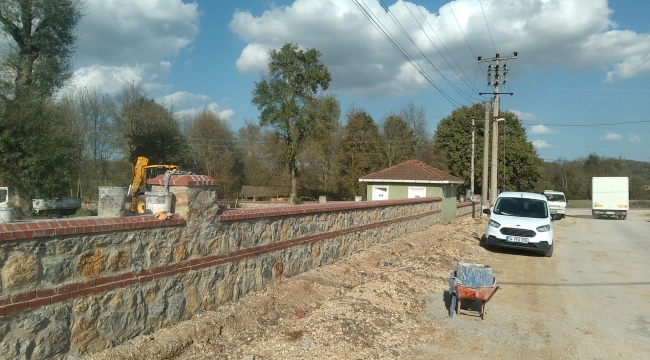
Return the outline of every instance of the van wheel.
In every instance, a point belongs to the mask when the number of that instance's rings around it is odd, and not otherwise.
[[[552,257],[553,253],[553,245],[552,243],[548,251],[544,253],[544,256],[547,257]]]

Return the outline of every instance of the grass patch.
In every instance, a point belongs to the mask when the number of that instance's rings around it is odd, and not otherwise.
[[[570,199],[567,204],[567,208],[591,208],[591,200],[576,200]]]

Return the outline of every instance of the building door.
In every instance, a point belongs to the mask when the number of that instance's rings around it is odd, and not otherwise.
[[[388,198],[388,187],[373,187],[372,198],[372,200],[387,200]]]
[[[408,190],[408,198],[422,198],[426,197],[426,188],[422,187],[409,187]]]

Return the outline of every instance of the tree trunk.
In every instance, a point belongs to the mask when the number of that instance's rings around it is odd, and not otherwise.
[[[291,191],[290,202],[292,205],[296,205],[300,202],[299,201],[297,193],[297,181],[296,166],[295,161],[296,160],[292,161],[290,165],[291,185]]]

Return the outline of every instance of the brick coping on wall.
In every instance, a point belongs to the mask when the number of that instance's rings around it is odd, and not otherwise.
[[[458,208],[470,206],[477,204],[479,204],[479,202],[468,201],[464,201],[466,202],[457,203],[456,207]]]
[[[441,197],[431,197],[429,198],[421,198],[390,200],[366,201],[354,201],[323,203],[316,204],[279,206],[264,208],[240,209],[229,209],[220,211],[219,221],[226,222],[224,221],[242,220],[271,217],[285,216],[326,212],[352,210],[410,204],[414,204],[443,201]]]
[[[95,233],[113,231],[151,228],[169,226],[176,226],[185,224],[185,219],[176,214],[170,219],[162,221],[155,218],[155,215],[150,215],[127,216],[121,217],[83,217],[67,219],[38,220],[0,224],[0,241],[7,241],[38,238]]]
[[[387,220],[340,230],[306,236],[280,242],[261,245],[251,248],[243,249],[219,255],[214,255],[182,261],[174,264],[160,266],[148,270],[144,269],[138,271],[96,278],[81,282],[65,284],[56,288],[29,291],[0,298],[0,317],[30,309],[33,309],[66,301],[84,296],[100,294],[104,292],[148,283],[156,280],[203,269],[209,268],[231,262],[235,262],[286,249],[297,246],[305,245],[350,234],[382,227],[396,223],[420,219],[440,213],[440,209],[428,212],[395,219]]]

